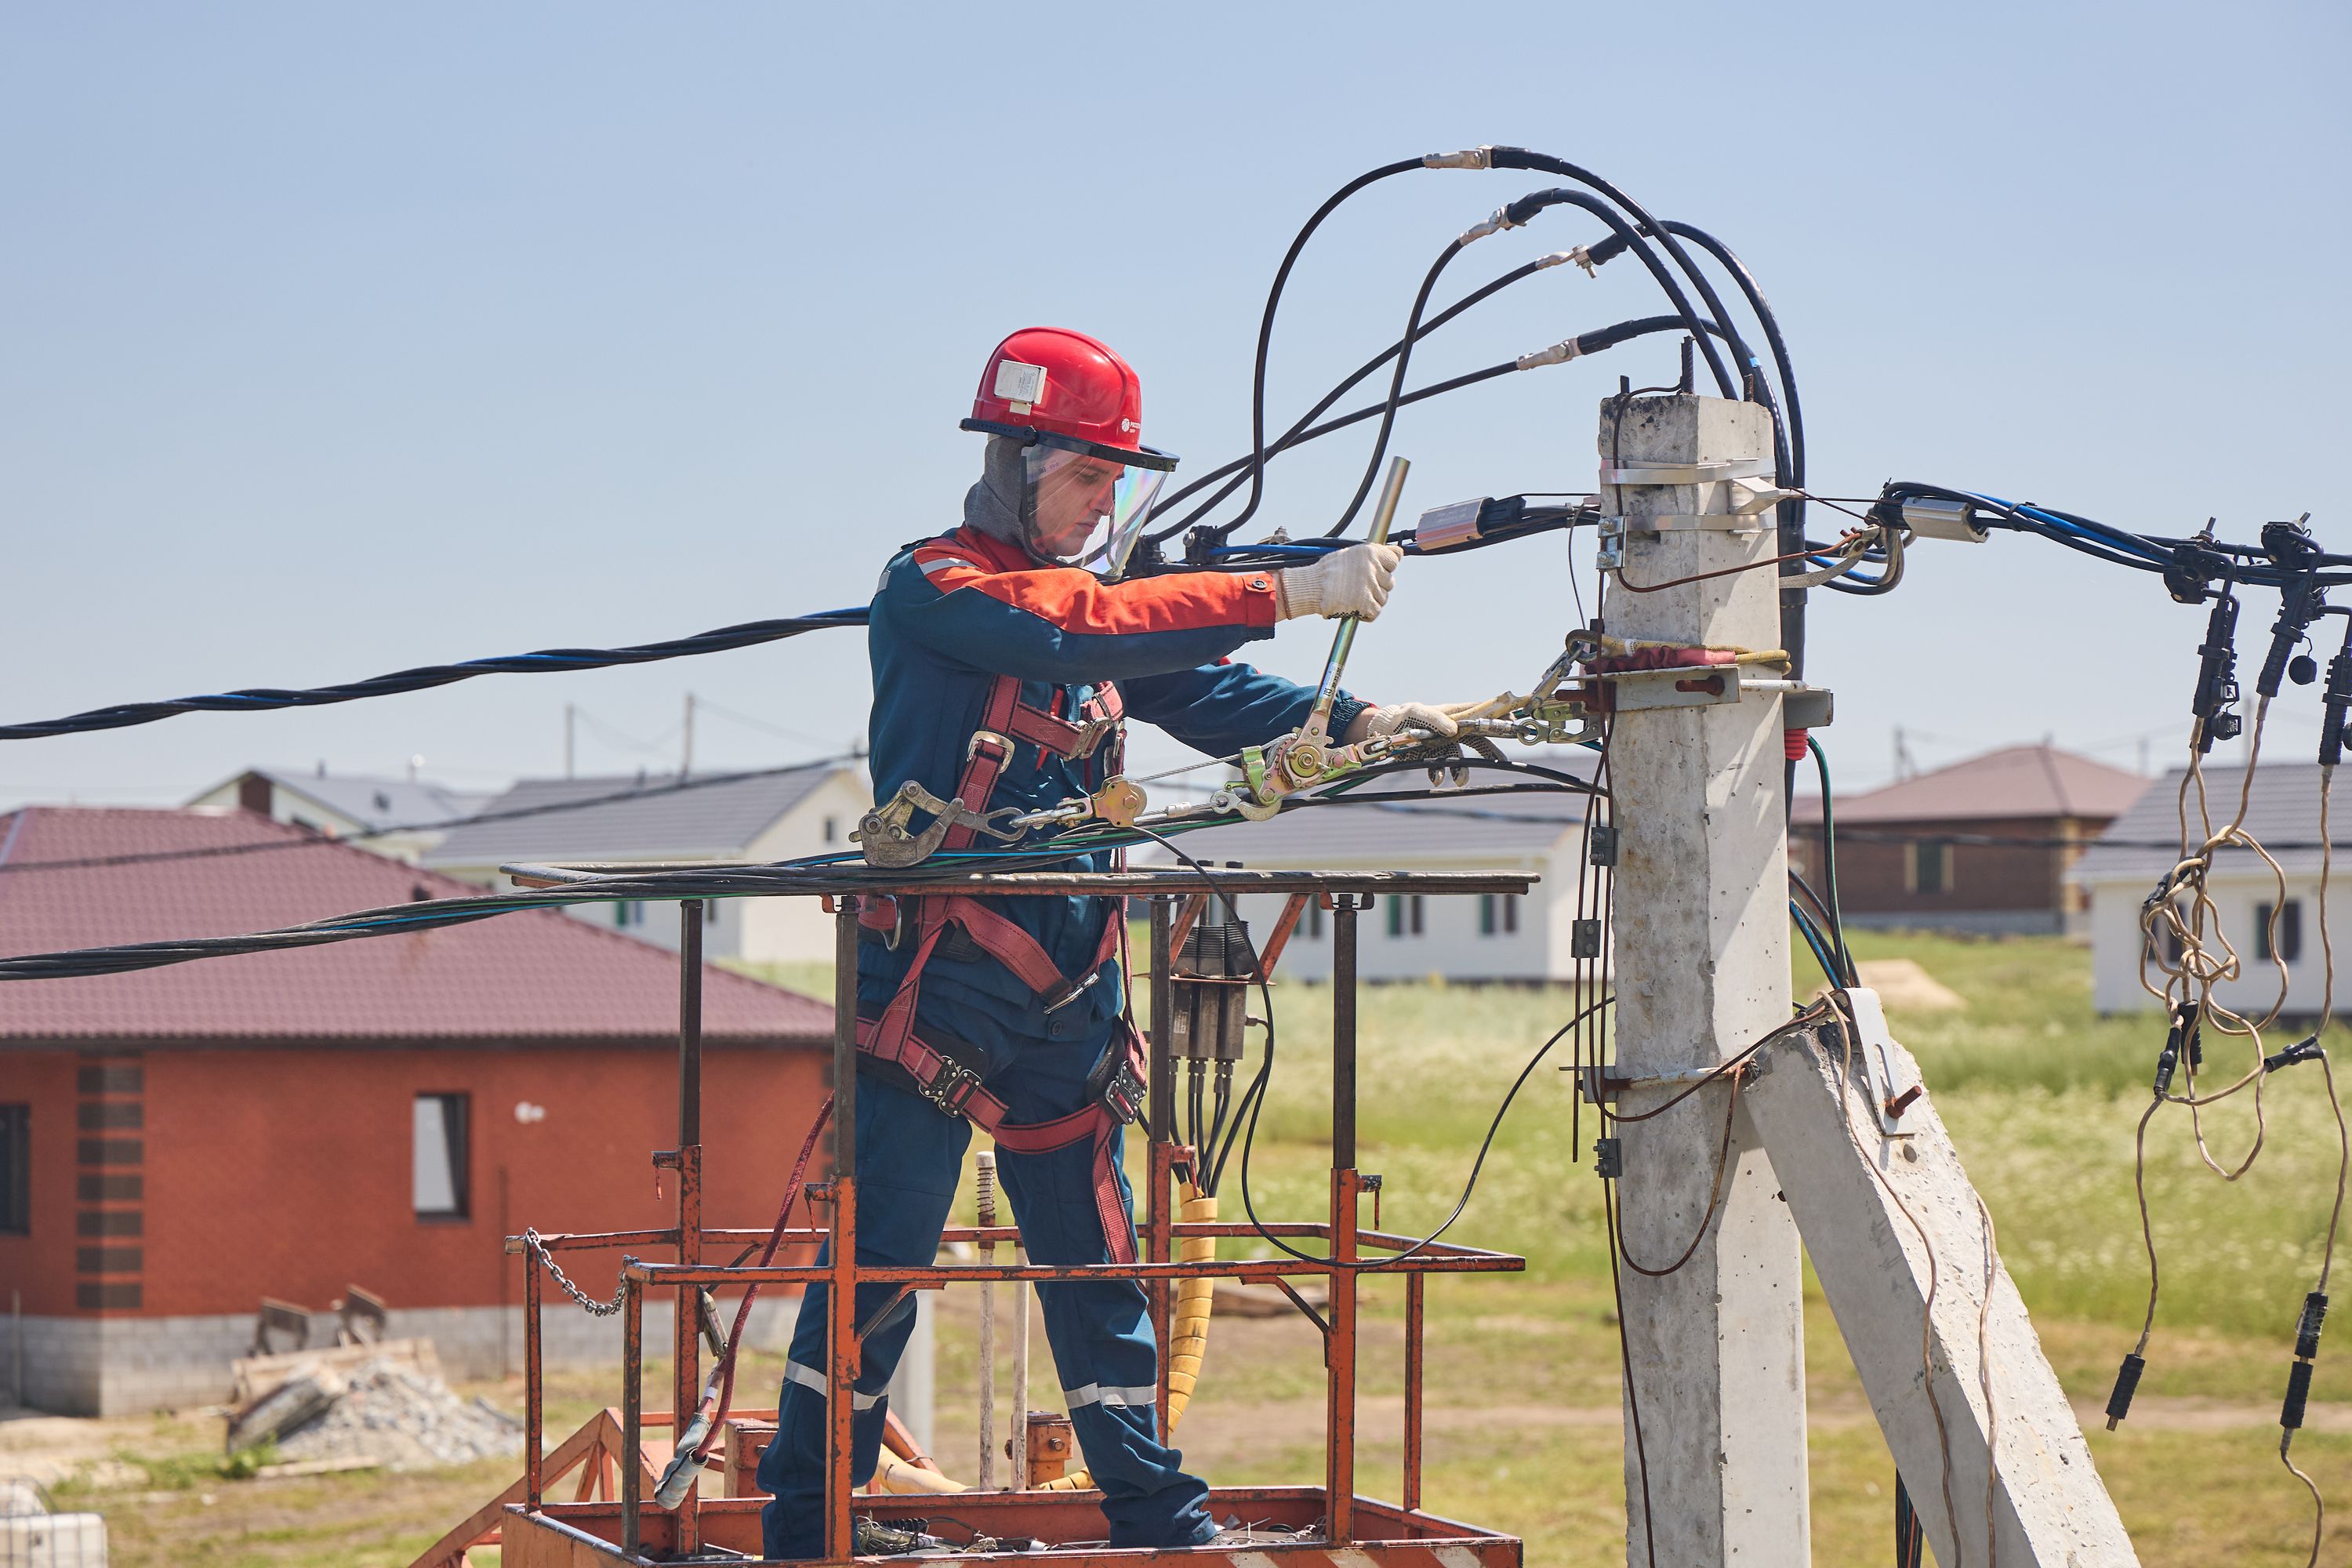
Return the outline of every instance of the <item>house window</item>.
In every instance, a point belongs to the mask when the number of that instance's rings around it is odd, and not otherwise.
[[[2299,900],[2289,900],[2276,906],[2267,902],[2256,903],[2254,912],[2256,957],[2263,961],[2276,960],[2291,963],[2299,960],[2301,952],[2301,907]],[[2274,907],[2275,910],[2275,952],[2273,944]]]
[[[1386,903],[1386,934],[1392,939],[1404,935],[1405,922],[1405,898],[1401,895],[1391,895]]]
[[[1479,935],[1491,936],[1497,933],[1499,918],[1496,908],[1497,899],[1495,894],[1480,895],[1479,907]]]
[[[643,903],[637,900],[618,900],[614,905],[614,919],[616,928],[628,929],[642,926],[645,921],[645,912]]]
[[[1304,935],[1309,940],[1319,940],[1324,936],[1326,914],[1318,902],[1309,902],[1304,915]]]
[[[1949,891],[1951,884],[1950,844],[1940,841],[1918,841],[1906,846],[1906,890],[1920,895],[1939,895]]]
[[[467,1142],[469,1097],[464,1094],[417,1094],[413,1103],[413,1202],[417,1218],[463,1218],[467,1215],[468,1179]]]
[[[29,1104],[0,1104],[0,1234],[29,1234]]]
[[[1518,895],[1481,895],[1479,908],[1479,933],[1483,936],[1507,935],[1516,933],[1518,928]]]
[[[838,818],[832,816],[824,816],[822,826],[823,842],[829,845],[837,842],[839,827]]]
[[[1502,931],[1506,934],[1515,934],[1518,929],[1519,894],[1501,895],[1500,909]]]
[[[709,900],[705,903],[704,922],[707,928],[715,929],[719,925],[724,907],[723,903],[718,900]]]
[[[1421,894],[1391,896],[1389,927],[1391,937],[1408,934],[1418,937],[1425,933],[1425,898]]]

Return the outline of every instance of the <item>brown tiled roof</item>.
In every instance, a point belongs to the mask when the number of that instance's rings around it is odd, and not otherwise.
[[[91,1039],[116,1041],[660,1041],[677,1035],[678,964],[673,953],[553,910],[532,910],[421,932],[366,938],[307,949],[211,958],[123,974],[0,984],[0,1042]],[[251,932],[417,899],[477,895],[479,889],[249,814],[36,806],[0,816],[0,952],[12,955],[180,937]],[[830,1039],[832,1011],[816,1001],[711,966],[703,979],[706,1036],[736,1043],[797,1044]],[[256,843],[286,842],[300,847],[105,868],[10,869],[28,864]]]
[[[2066,817],[2098,820],[2118,816],[2137,800],[2150,782],[2139,775],[2043,744],[2008,747],[1867,792],[1837,795],[1836,815],[1840,826],[1873,823]],[[1818,795],[1805,795],[1795,801],[1794,820],[1818,823],[1821,814]]]

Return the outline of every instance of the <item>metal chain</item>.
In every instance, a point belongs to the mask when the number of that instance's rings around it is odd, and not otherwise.
[[[547,1270],[555,1282],[583,1310],[593,1316],[606,1317],[617,1314],[624,1305],[627,1283],[625,1279],[618,1285],[610,1301],[594,1300],[568,1277],[548,1251],[541,1237],[535,1228],[525,1227],[524,1237],[528,1250]],[[624,1268],[637,1260],[625,1254],[623,1260]]]

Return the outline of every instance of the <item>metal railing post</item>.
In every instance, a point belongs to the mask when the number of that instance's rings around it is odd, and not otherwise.
[[[856,968],[859,900],[844,896],[836,905],[832,1173],[834,1201],[829,1240],[827,1439],[824,1531],[826,1561],[842,1562],[851,1558],[855,1538],[853,1519],[855,1384],[859,1363],[855,1309],[856,1276]]]
[[[1333,898],[1334,965],[1333,1095],[1329,1245],[1335,1265],[1351,1264],[1357,1257],[1358,1197],[1362,1181],[1357,1168],[1357,968],[1358,899],[1343,893]],[[1351,1541],[1354,1494],[1358,1306],[1356,1270],[1334,1266],[1328,1272],[1330,1324],[1327,1360],[1327,1503],[1330,1543],[1342,1547]]]

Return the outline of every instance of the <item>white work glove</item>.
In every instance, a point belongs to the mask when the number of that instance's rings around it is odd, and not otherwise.
[[[1425,732],[1442,739],[1450,739],[1459,731],[1456,721],[1444,708],[1415,702],[1373,707],[1365,715],[1367,735],[1370,737],[1389,736],[1408,729]]]
[[[1404,553],[1400,546],[1363,542],[1329,552],[1309,565],[1282,569],[1276,573],[1278,619],[1319,616],[1329,618],[1353,616],[1366,621],[1376,619],[1392,589],[1395,571]]]

